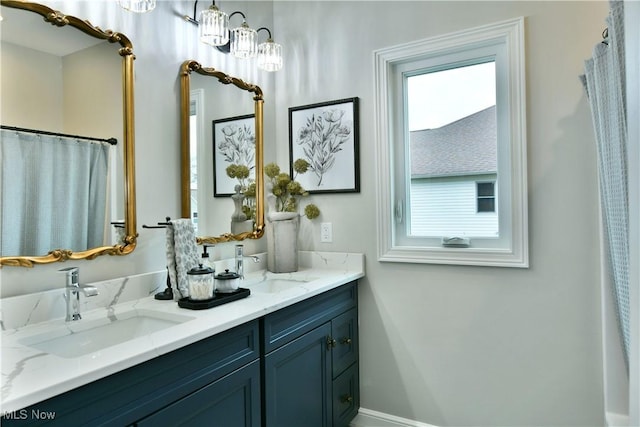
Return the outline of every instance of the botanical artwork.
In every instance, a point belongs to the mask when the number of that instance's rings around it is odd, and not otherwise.
[[[254,115],[246,115],[213,121],[214,167],[214,196],[231,196],[234,192],[234,188],[237,182],[228,176],[226,170],[228,166],[233,165],[245,166],[250,170],[249,180],[255,179],[255,122]]]
[[[291,169],[294,159],[305,159],[308,163],[308,173],[297,178],[300,183],[309,193],[336,192],[359,192],[358,125],[358,98],[350,98],[341,100],[298,107],[289,108],[290,156]]]

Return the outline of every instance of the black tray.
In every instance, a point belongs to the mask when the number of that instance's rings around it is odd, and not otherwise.
[[[207,309],[221,305],[230,302],[245,298],[250,295],[250,289],[244,288],[239,288],[235,292],[225,293],[216,292],[215,297],[207,300],[192,300],[189,298],[183,298],[178,300],[179,307],[189,309],[196,310]]]

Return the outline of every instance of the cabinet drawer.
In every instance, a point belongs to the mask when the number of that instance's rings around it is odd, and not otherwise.
[[[355,307],[332,320],[332,329],[331,336],[335,343],[332,352],[332,370],[333,378],[335,378],[358,359],[358,312]]]
[[[267,353],[297,338],[325,322],[356,306],[357,302],[357,282],[354,281],[327,292],[269,314],[263,318],[264,336],[264,351]]]
[[[333,427],[344,427],[348,426],[350,421],[356,416],[359,408],[359,379],[358,364],[355,363],[333,381],[333,400],[332,404],[333,414]]]

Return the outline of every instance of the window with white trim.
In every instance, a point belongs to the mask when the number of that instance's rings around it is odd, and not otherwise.
[[[526,151],[523,17],[508,21],[375,51],[376,149],[378,171],[378,257],[380,261],[528,267],[527,195],[526,190]]]

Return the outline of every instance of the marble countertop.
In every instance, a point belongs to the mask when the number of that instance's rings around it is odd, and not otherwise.
[[[62,357],[47,353],[22,344],[32,336],[50,333],[65,327],[65,319],[59,318],[2,331],[1,347],[2,355],[1,366],[2,378],[1,411],[4,413],[20,409],[81,386],[260,317],[277,310],[314,296],[364,276],[364,255],[358,254],[315,252],[301,252],[299,262],[301,267],[296,273],[276,274],[261,270],[247,272],[240,286],[252,290],[249,297],[205,310],[191,310],[180,308],[176,301],[160,301],[148,296],[82,312],[82,319],[72,323],[77,324],[117,319],[118,315],[126,312],[150,310],[172,316],[182,317],[187,316],[191,319],[125,342],[77,357]],[[266,288],[267,281],[273,278],[305,282],[283,290]],[[264,268],[265,263],[255,264]],[[250,266],[245,261],[245,269]]]

